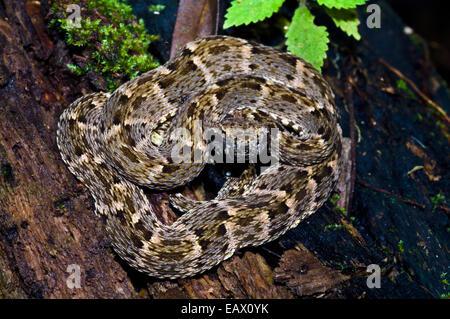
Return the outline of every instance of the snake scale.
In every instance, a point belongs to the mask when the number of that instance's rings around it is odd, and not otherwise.
[[[334,95],[325,80],[310,64],[299,58],[266,46],[227,36],[210,36],[189,43],[172,59],[162,66],[132,79],[111,93],[96,93],[83,96],[71,104],[61,115],[57,132],[57,143],[63,160],[71,171],[89,190],[95,201],[96,213],[104,218],[106,231],[117,254],[139,271],[161,278],[175,278],[191,276],[206,271],[231,256],[239,248],[258,245],[276,239],[318,209],[328,197],[339,176],[341,144],[341,129],[338,123]],[[225,131],[232,127],[264,127],[276,127],[279,131],[279,161],[258,174],[249,168],[241,176],[229,178],[215,199],[203,201],[190,200],[180,195],[172,196],[172,205],[183,213],[173,224],[168,225],[159,220],[143,189],[170,190],[186,184],[197,176],[205,166],[204,162],[174,162],[170,157],[174,144],[169,137],[176,127],[184,127],[193,133],[202,133],[209,126]],[[201,150],[206,142],[201,140],[195,147]],[[191,123],[199,119],[203,124],[198,127]]]

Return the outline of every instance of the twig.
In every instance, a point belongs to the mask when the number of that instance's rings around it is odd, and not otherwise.
[[[392,66],[383,59],[379,57],[379,62],[385,66],[399,77],[408,83],[415,92],[431,106],[436,110],[447,123],[448,124],[450,124],[450,119],[444,109],[443,109],[437,104],[429,98],[421,91],[419,90],[412,80],[411,80],[407,77],[400,71]]]

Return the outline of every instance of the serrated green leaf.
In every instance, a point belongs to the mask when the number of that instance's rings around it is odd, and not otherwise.
[[[323,5],[329,8],[345,9],[356,8],[356,6],[365,4],[367,0],[317,0],[317,2],[321,5]]]
[[[323,61],[326,57],[326,52],[328,49],[328,41],[329,43],[328,33],[325,26],[318,26],[314,24],[314,17],[305,5],[300,5],[296,10],[292,19],[292,21],[286,34],[287,41],[286,42],[287,47],[290,52],[302,58],[312,64],[317,69],[320,71],[323,64]]]
[[[338,28],[345,32],[349,36],[353,36],[357,40],[361,39],[360,33],[359,35],[358,27],[360,23],[357,11],[356,9],[327,9],[325,10],[332,19]]]
[[[232,26],[238,26],[243,24],[247,25],[250,23],[260,21],[271,16],[275,12],[277,12],[285,0],[233,0],[230,7],[229,7],[225,16],[226,19],[223,26],[224,29],[228,28]]]

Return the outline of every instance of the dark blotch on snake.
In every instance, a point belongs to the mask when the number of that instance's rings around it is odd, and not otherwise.
[[[293,56],[285,54],[280,55],[280,57],[286,62],[291,65],[295,67],[297,62],[297,58],[296,58]]]
[[[322,125],[317,131],[317,133],[321,135],[325,132],[325,129]]]
[[[125,95],[123,94],[119,97],[118,102],[119,104],[124,105],[128,102],[128,97]]]
[[[314,181],[315,179],[316,183],[320,185],[324,178],[329,177],[332,172],[332,171],[331,167],[327,166],[323,166],[325,167],[322,167],[318,174],[317,173],[314,177]]]
[[[241,87],[244,88],[248,88],[258,91],[262,90],[261,89],[261,85],[259,83],[245,82],[241,84]]]
[[[138,85],[136,86],[141,86],[146,83],[152,81],[152,77],[154,77],[150,74],[146,75],[148,76],[143,76],[138,79],[136,84]]]
[[[217,55],[221,53],[225,52],[229,50],[229,46],[225,45],[216,45],[218,46],[214,46],[209,49],[209,54],[213,55]]]
[[[224,89],[220,89],[216,91],[215,95],[218,100],[224,99],[223,98],[227,92],[228,91]]]
[[[305,196],[309,193],[303,188],[299,190],[298,190],[295,196],[296,201],[300,202],[301,201],[305,199]]]
[[[187,57],[193,54],[193,52],[189,49],[188,48],[184,48],[181,53],[182,56]]]
[[[203,251],[207,250],[207,248],[211,242],[210,241],[206,239],[203,239],[199,241],[199,245],[200,245]]]
[[[225,85],[234,79],[230,78],[226,78],[228,79],[224,79],[216,82],[216,85],[220,86],[224,86]]]
[[[165,165],[164,167],[163,165],[162,173],[172,174],[173,173],[178,171],[179,169],[180,168],[176,165]]]
[[[78,122],[80,122],[84,124],[88,123],[87,122],[86,117],[83,115],[82,115],[78,118]]]
[[[139,161],[138,157],[132,153],[132,152],[128,147],[124,146],[121,149],[122,152],[124,156],[125,156],[131,161],[135,163],[138,163]]]
[[[147,100],[147,97],[139,96],[137,97],[136,97],[132,103],[132,109],[135,110],[139,109],[143,103]]]
[[[192,61],[190,59],[187,63],[188,72],[189,71],[195,71],[197,69],[197,65]]]
[[[337,154],[341,154],[342,150],[342,144],[340,140],[339,139],[336,143],[336,150]]]
[[[300,171],[296,173],[296,178],[299,179],[303,179],[307,177],[308,173],[307,171]]]
[[[199,238],[203,237],[203,235],[205,231],[205,229],[201,228],[197,229],[194,230],[195,235],[199,237]]]
[[[115,215],[119,220],[121,224],[126,224],[125,212],[122,210],[117,210]]]
[[[289,82],[290,81],[294,80],[294,77],[292,75],[288,74],[287,73],[286,78]]]
[[[285,184],[281,186],[280,189],[282,191],[286,191],[286,193],[290,193],[294,190],[293,189],[291,184]]]
[[[115,113],[113,120],[113,124],[115,125],[119,125],[121,122],[121,115],[120,111],[119,111]]]
[[[217,216],[217,220],[221,220],[223,221],[228,220],[230,216],[229,215],[227,211],[225,210],[218,212],[216,216]]]
[[[137,247],[135,248],[139,249],[143,247],[143,243],[141,239],[137,236],[135,234],[131,234],[130,238],[133,243],[134,247]]]
[[[179,62],[177,61],[175,61],[167,65],[167,69],[169,69],[171,71],[175,71],[179,66]]]
[[[228,243],[225,243],[221,250],[221,251],[224,255],[228,249],[229,245]]]
[[[77,120],[71,119],[68,120],[69,129],[72,131],[75,129],[75,125],[76,121]]]
[[[266,50],[259,45],[256,45],[252,47],[251,52],[252,54],[259,55],[257,54],[265,55],[269,54]]]
[[[331,135],[331,130],[329,129],[328,128],[323,136],[324,140],[328,141],[329,139],[330,141]]]

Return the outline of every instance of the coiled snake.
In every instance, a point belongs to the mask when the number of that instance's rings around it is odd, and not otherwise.
[[[163,278],[186,277],[205,271],[231,256],[239,248],[258,245],[276,239],[318,209],[328,197],[339,175],[341,144],[341,130],[338,124],[333,93],[324,79],[310,64],[295,56],[237,38],[222,36],[212,36],[188,43],[177,55],[163,66],[137,77],[122,85],[112,93],[96,93],[83,96],[71,104],[61,115],[57,133],[57,141],[63,160],[71,171],[89,190],[95,200],[96,213],[104,217],[107,232],[118,255],[135,268],[152,276]],[[214,199],[206,201],[193,201],[178,195],[172,198],[173,206],[185,213],[169,226],[158,219],[142,188],[166,190],[184,185],[197,176],[205,166],[204,162],[174,162],[170,156],[175,144],[169,136],[178,127],[184,127],[194,135],[203,133],[208,128],[217,128],[223,132],[234,127],[269,127],[279,129],[279,161],[258,174],[249,168],[239,177],[229,179]],[[204,153],[205,141],[201,140],[190,145]],[[201,121],[202,125],[194,125],[194,121]]]

